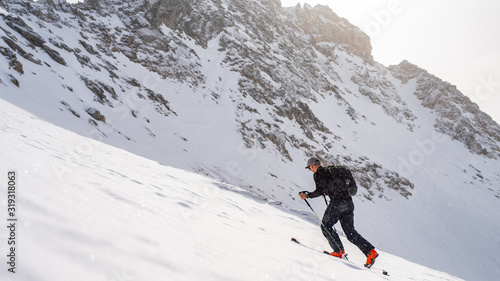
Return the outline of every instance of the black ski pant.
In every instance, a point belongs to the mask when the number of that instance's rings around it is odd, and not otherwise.
[[[351,200],[332,200],[325,211],[322,222],[322,231],[324,235],[333,249],[334,253],[344,249],[343,245],[336,231],[333,230],[333,225],[340,220],[342,228],[348,240],[355,245],[366,255],[375,247],[370,243],[357,232],[354,227],[354,205],[351,198]]]

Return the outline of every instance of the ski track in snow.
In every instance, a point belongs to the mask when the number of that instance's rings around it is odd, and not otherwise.
[[[372,270],[357,268],[320,253],[296,245],[290,241],[291,236],[318,250],[329,250],[317,224],[301,211],[287,209],[252,194],[240,188],[189,172],[167,166],[93,140],[85,138],[41,120],[0,98],[0,150],[2,158],[0,169],[6,183],[6,172],[12,168],[18,172],[18,210],[17,251],[18,263],[14,274],[5,270],[7,228],[1,227],[2,265],[1,280],[92,280],[96,281],[131,280],[462,280],[410,262],[379,250],[381,255]],[[360,265],[365,262],[360,251],[342,237],[351,261]],[[2,183],[0,211],[6,218],[6,187]],[[382,269],[387,270],[391,276],[382,276]]]

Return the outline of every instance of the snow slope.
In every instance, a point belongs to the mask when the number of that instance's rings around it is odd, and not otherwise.
[[[16,273],[8,272],[6,266],[6,227],[1,227],[0,240],[2,261],[1,280],[51,280],[131,281],[136,280],[461,280],[452,276],[407,261],[380,250],[381,256],[372,270],[363,269],[289,242],[292,236],[319,250],[326,249],[327,244],[310,214],[285,208],[274,202],[265,200],[240,188],[189,172],[167,166],[93,140],[85,138],[41,120],[0,98],[0,170],[5,183],[7,170],[16,170],[18,179],[17,196],[17,260]],[[362,264],[364,260],[360,252],[342,237],[352,261],[356,264]],[[7,217],[6,186],[2,183],[0,208],[3,218]],[[389,271],[390,277],[380,274],[382,269]]]

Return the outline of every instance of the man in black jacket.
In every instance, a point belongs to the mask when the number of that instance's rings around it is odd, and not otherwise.
[[[324,214],[321,228],[324,235],[333,249],[332,256],[341,258],[345,252],[341,241],[337,233],[333,230],[333,225],[339,221],[346,236],[349,241],[354,244],[364,253],[367,258],[365,266],[369,268],[373,265],[378,254],[375,250],[374,246],[370,243],[357,232],[354,227],[354,206],[353,201],[350,195],[339,188],[334,182],[335,180],[330,172],[326,168],[322,167],[319,159],[315,158],[310,158],[307,163],[306,169],[310,170],[314,173],[313,177],[316,185],[316,190],[312,192],[303,191],[299,193],[300,199],[313,198],[323,195],[329,195],[330,201]],[[356,184],[353,178],[348,184],[356,186]]]

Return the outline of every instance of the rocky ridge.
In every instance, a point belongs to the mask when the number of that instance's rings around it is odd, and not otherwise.
[[[414,94],[421,102],[422,106],[433,110],[437,116],[435,126],[436,130],[453,138],[463,143],[471,152],[493,158],[498,159],[500,155],[500,128],[496,122],[488,115],[480,110],[478,106],[465,96],[453,85],[444,81],[422,69],[406,61],[402,61],[399,65],[389,67],[389,70],[404,83],[408,83],[409,80],[416,80],[417,85]]]

